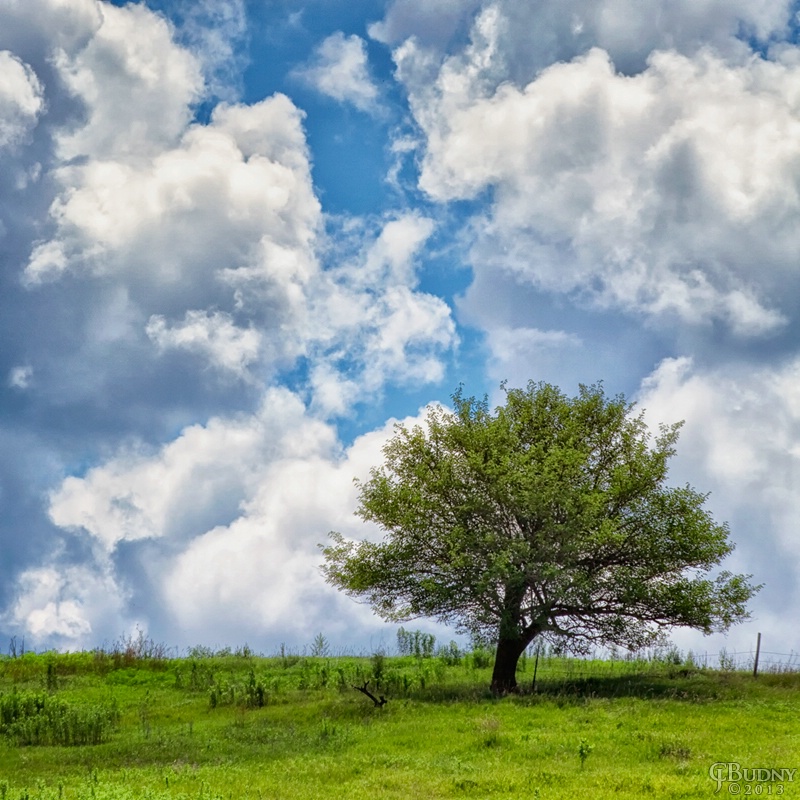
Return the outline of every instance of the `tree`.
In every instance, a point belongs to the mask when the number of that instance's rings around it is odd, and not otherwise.
[[[527,646],[540,635],[576,653],[601,644],[637,649],[657,641],[673,626],[687,626],[710,634],[748,618],[746,603],[760,587],[749,584],[750,575],[709,574],[733,549],[727,524],[717,524],[704,506],[707,497],[688,486],[669,488],[665,482],[681,424],[666,426],[653,438],[643,418],[623,396],[607,398],[601,384],[582,387],[572,399],[550,384],[530,382],[525,390],[504,388],[507,402],[492,413],[486,399],[465,398],[460,389],[453,397],[454,411],[435,406],[428,411],[425,427],[398,426],[383,450],[385,459],[359,487],[359,517],[377,523],[386,533],[383,542],[352,542],[335,532],[323,550],[325,579],[350,595],[367,601],[380,616],[394,622],[429,616],[497,644],[491,690],[500,694],[515,690],[517,661]]]

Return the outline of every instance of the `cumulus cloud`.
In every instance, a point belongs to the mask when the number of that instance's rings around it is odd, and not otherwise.
[[[220,13],[228,44],[237,39],[243,4],[180,6],[172,24],[143,3],[119,7],[93,1],[33,0],[0,9],[0,46],[11,45],[0,91],[11,144],[28,177],[11,201],[3,186],[0,199],[23,274],[12,286],[2,359],[4,393],[35,445],[0,424],[0,434],[32,453],[23,474],[19,456],[8,457],[0,472],[0,491],[13,495],[24,474],[28,492],[4,518],[2,536],[16,539],[21,518],[37,523],[26,546],[10,546],[2,625],[60,646],[90,646],[139,620],[171,641],[180,636],[179,619],[199,640],[208,629],[193,612],[229,595],[224,617],[235,617],[235,604],[249,591],[265,616],[230,634],[264,633],[284,602],[262,582],[265,574],[289,601],[309,589],[319,601],[308,614],[309,631],[322,627],[322,612],[343,603],[318,577],[316,545],[331,526],[352,529],[353,475],[361,473],[385,431],[345,450],[328,418],[350,416],[389,385],[437,381],[458,338],[448,303],[419,289],[419,267],[435,223],[412,212],[349,221],[329,235],[313,182],[303,112],[283,93],[252,103],[220,102],[196,118],[197,103],[208,99],[210,74],[226,81],[226,44],[199,30]],[[368,72],[358,53],[349,73],[342,67],[348,102],[367,102]],[[231,561],[254,581],[232,588],[222,553],[241,544],[246,550]],[[195,569],[203,567],[202,591],[186,595]],[[341,618],[366,624],[369,612],[349,610]],[[345,41],[345,53],[365,52],[363,41]],[[288,372],[299,394],[277,386]],[[261,583],[241,559],[258,565]]]
[[[500,325],[496,327],[492,325],[487,336],[487,343],[490,353],[488,368],[493,376],[497,377],[498,381],[507,380],[511,386],[524,386],[534,375],[538,379],[543,379],[550,370],[550,365],[554,362],[560,364],[576,359],[580,354],[585,342],[577,335],[560,330],[543,330],[522,326]]]
[[[3,6],[3,25],[0,29],[0,47],[12,46],[21,50],[41,51],[42,46],[51,53],[61,51],[72,54],[84,47],[102,24],[104,6],[96,0],[10,0]]]
[[[796,461],[800,454],[800,362],[794,360],[782,367],[753,368],[748,365],[699,370],[689,357],[666,359],[643,383],[639,402],[653,418],[659,417],[667,421],[688,420],[682,435],[682,448],[692,460],[702,459],[702,472],[713,479],[718,486],[726,486],[733,497],[749,490],[770,491],[767,487],[784,486],[789,497],[800,474]],[[793,533],[786,537],[786,544],[796,549],[800,543]],[[770,408],[769,416],[763,413],[764,406]]]
[[[69,648],[92,645],[96,641],[92,635],[107,629],[109,622],[113,625],[124,624],[124,592],[108,571],[85,566],[45,566],[26,570],[18,577],[16,599],[1,621],[13,629],[23,629],[26,633],[26,642],[35,646],[47,645]]]
[[[33,374],[33,368],[29,365],[22,365],[11,368],[8,377],[8,386],[19,389],[27,389],[30,385]]]
[[[797,249],[796,134],[800,121],[796,99],[797,60],[789,56],[770,62],[754,55],[742,65],[729,63],[707,48],[690,57],[667,51],[653,53],[645,70],[634,76],[619,75],[605,50],[595,49],[568,63],[553,64],[524,86],[499,81],[489,68],[500,48],[499,32],[507,22],[493,5],[477,18],[469,47],[443,63],[434,81],[419,78],[427,57],[412,39],[395,50],[399,74],[410,90],[412,109],[427,138],[419,185],[439,202],[475,198],[489,189],[494,197],[490,212],[476,220],[472,262],[477,270],[508,271],[544,290],[569,295],[579,301],[702,326],[718,320],[741,337],[773,334],[787,321],[782,305],[787,279],[795,284],[794,255]]]
[[[376,531],[355,519],[356,493],[352,478],[365,475],[380,458],[380,449],[392,431],[392,421],[343,448],[333,428],[309,416],[298,397],[285,390],[270,390],[258,415],[211,419],[208,424],[189,427],[173,442],[153,453],[126,452],[91,470],[82,478],[68,478],[50,498],[50,513],[55,523],[97,543],[108,561],[119,547],[149,540],[148,568],[163,624],[184,637],[201,637],[210,629],[243,639],[288,633],[309,638],[322,627],[329,635],[369,624],[370,612],[348,601],[325,585],[319,572],[320,557],[317,546],[332,528],[357,537],[372,536]],[[24,605],[50,615],[53,590],[41,580],[34,599]],[[63,635],[84,636],[86,626],[70,626],[65,618]],[[62,616],[75,609],[71,605],[62,610]],[[114,579],[124,580],[124,571]]]
[[[294,70],[293,75],[313,87],[318,91],[340,102],[348,102],[360,110],[373,113],[377,110],[378,90],[369,73],[365,40],[354,34],[346,37],[342,32],[336,32],[324,40],[318,47],[311,62]]]
[[[242,85],[242,75],[248,64],[246,45],[248,38],[247,15],[244,0],[182,0],[177,3],[169,3],[170,16],[176,23],[178,41],[191,51],[200,63],[205,79],[206,92],[216,97],[231,101],[240,96]]]
[[[88,121],[75,131],[62,133],[59,143],[62,156],[66,159],[88,156],[97,161],[124,156],[148,156],[177,141],[191,117],[190,104],[200,97],[202,89],[202,77],[196,60],[186,51],[174,45],[170,29],[166,21],[142,5],[131,5],[120,8],[104,3],[98,6],[102,11],[102,23],[85,47],[73,55],[57,50],[55,56],[61,77],[70,91],[87,103]]]
[[[357,364],[360,383],[368,393],[378,390],[389,380],[401,383],[438,381],[443,373],[442,354],[456,346],[458,339],[449,306],[441,298],[418,290],[415,261],[434,228],[433,222],[428,218],[412,213],[387,221],[374,240],[367,240],[362,250],[350,259],[324,273],[324,283],[312,314],[316,323],[315,348],[319,360],[344,370]],[[339,383],[340,389],[348,385]]]
[[[370,36],[379,41],[389,44],[395,44],[413,36],[425,45],[445,50],[453,38],[466,23],[480,6],[482,0],[395,0],[389,4],[385,16],[381,21],[371,24],[368,29]]]
[[[271,241],[306,252],[296,263],[297,274],[282,276],[285,281],[303,280],[304,265],[309,259],[308,248],[319,219],[319,206],[311,185],[300,113],[286,97],[279,95],[252,106],[218,107],[209,125],[190,125],[175,147],[164,148],[148,158],[129,158],[123,149],[111,159],[90,159],[87,163],[59,168],[57,176],[65,189],[50,209],[57,229],[52,239],[38,243],[25,273],[32,284],[57,277],[67,268],[98,274],[113,272],[133,274],[167,291],[188,279],[212,279],[222,269],[263,267],[261,276],[269,280],[269,265],[260,261],[264,246]]]
[[[104,51],[94,38],[66,73],[93,78],[72,83],[91,109],[85,128],[70,133],[62,145],[72,154],[82,139],[89,152],[81,162],[64,164],[54,173],[62,189],[49,210],[55,232],[34,246],[24,275],[29,286],[36,287],[71,273],[119,281],[147,321],[144,332],[162,352],[179,348],[204,357],[207,363],[240,377],[259,363],[268,373],[300,356],[361,364],[359,382],[370,393],[391,379],[435,381],[443,374],[439,355],[455,343],[454,326],[446,303],[416,290],[415,257],[432,231],[432,221],[412,214],[387,222],[373,243],[366,243],[358,265],[342,264],[323,271],[318,254],[322,221],[320,205],[314,191],[301,113],[284,94],[252,104],[218,104],[207,124],[185,123],[194,89],[191,57],[171,55],[157,38],[170,35],[164,20],[154,17],[141,27],[156,43],[147,51],[144,40],[118,71],[141,88],[130,93],[128,112],[153,117],[150,103],[163,101],[182,111],[135,136],[120,128],[121,138],[113,134],[118,87],[113,75],[94,80],[99,70],[93,50]],[[104,34],[106,51],[147,11],[142,6],[130,20],[111,13],[112,30]],[[146,70],[162,72],[167,76],[151,98],[147,91]],[[336,401],[330,396],[316,407],[343,408],[343,397]],[[320,369],[312,367],[311,387],[319,386]],[[92,132],[96,127],[106,132],[102,142]],[[98,40],[109,23],[107,18],[97,35]]]
[[[22,142],[31,129],[35,126],[44,106],[42,86],[32,69],[12,53],[0,50],[0,149],[12,147]]]
[[[636,399],[651,425],[685,420],[672,470],[672,483],[688,482],[711,494],[709,504],[718,519],[728,521],[737,549],[726,565],[731,570],[754,573],[754,581],[766,584],[752,606],[760,630],[766,627],[777,633],[785,626],[786,609],[796,607],[800,594],[797,576],[800,571],[800,543],[795,529],[800,506],[800,362],[796,357],[780,365],[737,364],[702,367],[687,357],[666,359],[646,378]]]
[[[314,440],[304,436],[306,444],[298,453],[286,453],[266,466],[258,490],[243,505],[243,514],[228,525],[215,528],[196,538],[174,561],[165,573],[165,600],[182,628],[201,634],[206,625],[232,626],[241,637],[286,631],[291,637],[304,636],[307,640],[322,628],[329,637],[352,640],[355,632],[369,628],[375,622],[368,608],[348,600],[325,584],[319,572],[320,556],[317,547],[331,528],[357,539],[375,537],[378,531],[355,518],[356,494],[352,476],[363,477],[381,458],[381,448],[393,431],[394,420],[390,420],[382,427],[358,438],[346,450],[335,455],[326,446],[315,454],[307,448]],[[406,424],[420,423],[421,416],[402,420]]]
[[[744,57],[750,52],[745,40],[749,37],[765,45],[789,34],[792,11],[791,0],[766,0],[756,3],[745,0],[656,0],[645,5],[635,0],[545,0],[535,3],[521,3],[509,0],[393,0],[383,20],[370,26],[370,36],[394,46],[412,37],[427,51],[434,63],[447,53],[455,53],[463,46],[475,17],[484,12],[495,14],[498,21],[498,46],[491,60],[483,64],[485,75],[526,84],[544,67],[560,61],[569,61],[595,47],[606,49],[618,68],[628,73],[643,70],[650,53],[656,50],[673,50],[689,56],[709,46],[725,56]]]
[[[85,531],[110,550],[119,542],[166,537],[184,538],[202,532],[221,516],[236,515],[240,502],[256,491],[267,464],[283,451],[301,458],[307,442],[310,454],[335,445],[332,429],[305,418],[303,405],[289,391],[276,389],[267,392],[259,413],[230,419],[215,416],[205,424],[190,426],[156,454],[134,448],[91,470],[82,478],[68,477],[50,499],[50,514],[54,523],[63,528]]]
[[[145,331],[160,349],[181,348],[204,355],[213,364],[221,369],[230,371],[240,377],[244,377],[248,366],[257,360],[261,344],[261,334],[253,328],[238,328],[227,313],[217,312],[187,311],[184,321],[172,327],[168,327],[163,316],[155,315],[150,318]]]

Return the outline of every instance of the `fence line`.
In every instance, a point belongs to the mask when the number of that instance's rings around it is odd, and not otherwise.
[[[684,654],[676,648],[658,648],[648,652],[634,653],[621,657],[614,651],[606,651],[593,654],[585,658],[566,658],[546,649],[538,648],[528,652],[528,658],[537,662],[538,678],[561,677],[581,679],[607,676],[611,677],[685,669],[705,669],[726,672],[743,672],[780,674],[789,673],[800,673],[800,652],[781,652],[760,650],[761,638],[760,633],[755,649],[735,651],[729,651],[724,648],[715,653],[688,651]]]

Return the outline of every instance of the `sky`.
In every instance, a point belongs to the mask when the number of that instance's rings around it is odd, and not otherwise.
[[[323,582],[318,546],[332,529],[357,539],[381,534],[356,517],[356,478],[366,478],[398,420],[412,425],[431,403],[447,403],[455,388],[502,403],[501,383],[554,382],[570,395],[595,381],[635,402],[652,425],[685,420],[669,480],[710,493],[707,504],[737,547],[724,566],[765,585],[751,605],[753,619],[722,636],[676,631],[675,644],[701,652],[748,651],[761,631],[765,651],[800,651],[800,347],[800,4],[784,0],[265,0],[0,0],[0,650],[14,637],[31,649],[98,647],[138,630],[169,646],[303,647],[321,631],[334,648],[391,646],[395,628]],[[447,640],[454,634],[425,619],[415,624]]]

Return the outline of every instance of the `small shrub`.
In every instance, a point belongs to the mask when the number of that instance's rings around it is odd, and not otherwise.
[[[592,751],[593,747],[584,737],[580,741],[578,748],[578,753],[580,760],[582,769],[584,768],[585,762]]]
[[[13,691],[9,694],[0,694],[0,733],[16,744],[22,746],[72,746],[100,744],[108,739],[120,716],[116,704],[105,706],[96,705],[75,707],[50,694]]]
[[[247,706],[251,708],[260,708],[265,705],[267,696],[266,689],[262,681],[257,680],[253,669],[251,668],[249,675],[245,693],[245,701]]]
[[[736,670],[736,663],[734,657],[728,653],[725,647],[721,648],[718,656],[719,668],[724,672],[730,672]]]
[[[472,666],[475,669],[483,669],[491,667],[493,662],[493,657],[491,652],[483,648],[473,649],[471,654]]]
[[[299,655],[287,652],[285,644],[281,642],[280,649],[280,654],[281,666],[285,669],[289,668],[299,663],[300,659]]]
[[[327,657],[330,653],[330,648],[329,643],[325,636],[320,632],[315,638],[311,646],[310,653],[311,657]]]
[[[691,749],[682,742],[674,741],[667,741],[661,743],[659,750],[659,758],[674,758],[683,761],[688,760],[691,755]]]
[[[500,743],[500,724],[499,720],[493,717],[483,719],[479,723],[479,727],[482,737],[482,744],[486,747],[497,747]]]
[[[213,649],[209,647],[201,645],[197,645],[189,648],[187,652],[187,656],[192,659],[206,659],[211,658],[215,655]]]
[[[372,678],[377,686],[380,686],[384,677],[386,665],[386,655],[381,651],[377,651],[371,656],[372,672]]]

